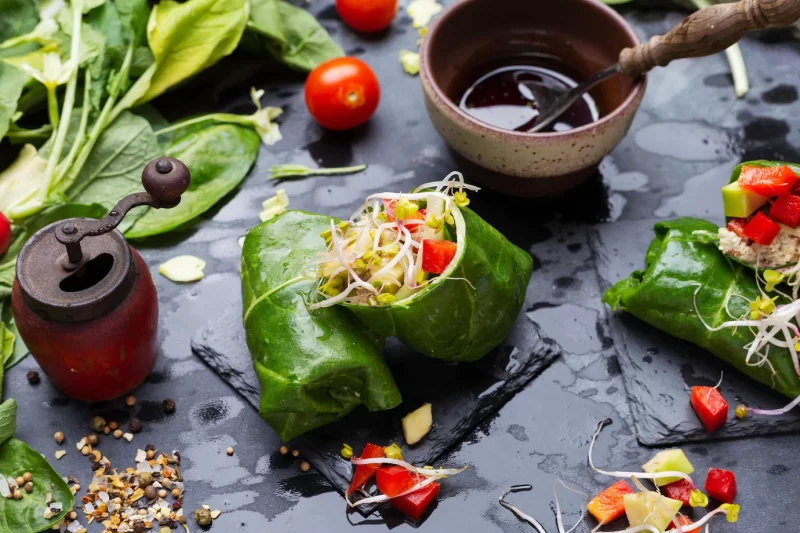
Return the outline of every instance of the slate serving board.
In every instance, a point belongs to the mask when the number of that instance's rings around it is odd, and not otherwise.
[[[405,459],[413,464],[439,466],[445,452],[463,439],[486,418],[497,411],[562,353],[560,346],[553,340],[544,336],[538,326],[522,313],[506,341],[477,363],[449,363],[429,358],[413,352],[394,339],[387,341],[386,357],[403,397],[403,403],[391,411],[371,413],[361,407],[337,423],[320,428],[293,440],[292,444],[343,494],[349,485],[353,467],[339,455],[343,443],[349,443],[358,452],[366,442],[388,445],[393,442],[403,445]],[[254,407],[258,409],[260,388],[246,343],[239,302],[198,332],[192,340],[192,351]],[[426,402],[432,403],[434,425],[430,434],[418,445],[411,447],[403,444],[401,418]],[[358,507],[367,516],[375,507]]]
[[[623,312],[613,314],[610,321],[619,359],[639,442],[649,446],[795,432],[800,430],[800,417],[792,412],[779,417],[751,416],[739,421],[734,414],[736,405],[743,403],[749,406],[772,409],[785,406],[790,400],[749,378],[704,350],[666,334]],[[592,243],[598,257],[598,272],[609,287],[644,265],[644,253],[654,235],[652,229],[656,220],[618,222],[614,225],[597,226]],[[690,387],[697,385],[713,386],[719,381],[721,373],[724,377],[720,390],[730,405],[728,424],[711,434],[705,430],[689,404]]]

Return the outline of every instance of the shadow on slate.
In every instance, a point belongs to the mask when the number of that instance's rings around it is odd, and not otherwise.
[[[779,417],[751,416],[739,421],[733,413],[739,403],[770,409],[782,407],[790,400],[756,382],[701,348],[671,336],[623,312],[616,312],[610,319],[612,335],[615,339],[624,383],[640,443],[649,447],[683,443],[767,435],[800,431],[800,417],[790,413]],[[653,220],[640,221],[625,221],[612,225],[597,226],[591,241],[596,253],[599,274],[606,283],[606,288],[630,275],[633,270],[643,268],[645,251],[653,237]],[[695,386],[715,386],[723,372],[725,377],[719,390],[730,404],[728,423],[714,433],[708,433],[690,406],[690,387]]]
[[[393,442],[403,444],[401,418],[427,401],[432,404],[434,425],[430,434],[414,447],[404,446],[404,459],[415,464],[437,464],[445,452],[457,444],[485,419],[496,412],[530,381],[538,375],[561,354],[561,349],[555,341],[544,336],[538,326],[522,313],[508,338],[490,354],[475,363],[449,363],[426,357],[411,351],[395,339],[388,339],[385,351],[386,357],[403,397],[402,405],[390,411],[371,413],[361,406],[340,421],[317,429],[293,440],[293,445],[343,494],[349,485],[353,467],[339,455],[343,442],[350,443],[358,454],[366,442],[387,445]],[[259,385],[245,340],[245,334],[241,319],[241,303],[229,308],[217,319],[198,332],[192,340],[192,350],[255,408],[259,407]],[[377,506],[359,508],[365,516],[373,512]]]

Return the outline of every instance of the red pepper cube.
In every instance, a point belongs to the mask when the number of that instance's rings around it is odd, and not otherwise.
[[[694,522],[692,519],[684,515],[677,515],[673,521],[671,527],[674,529],[680,526],[685,526],[693,524]],[[701,533],[701,528],[699,527],[694,529],[689,530],[687,529],[683,529],[684,533]]]
[[[735,476],[733,472],[724,469],[710,468],[705,483],[705,489],[709,496],[714,499],[721,502],[731,504],[734,502],[737,492],[737,486]]]
[[[741,189],[748,190],[753,192],[762,196],[771,197],[778,196],[789,192],[798,180],[797,176],[789,166],[771,167],[744,166],[737,181]]]
[[[743,218],[733,218],[728,222],[727,227],[728,230],[734,233],[742,239],[747,240],[747,238],[744,233],[744,229],[747,224],[747,220]]]
[[[410,494],[396,498],[391,499],[390,502],[396,509],[414,521],[418,521],[422,516],[440,491],[440,486],[437,482],[433,482]]]
[[[792,194],[785,194],[780,196],[775,200],[770,209],[770,219],[795,229],[800,223],[800,197]]]
[[[780,226],[765,215],[759,211],[755,215],[747,224],[743,230],[745,236],[755,242],[762,245],[770,245],[780,231]]]
[[[679,480],[668,484],[662,487],[661,488],[665,496],[671,499],[681,501],[686,506],[690,506],[690,497],[693,487],[691,483],[683,478]]]
[[[410,489],[416,484],[413,476],[406,468],[399,466],[391,466],[379,469],[376,474],[376,482],[378,490],[383,494],[390,497],[394,497]]]
[[[422,245],[422,271],[436,274],[442,274],[447,268],[457,252],[457,244],[453,242],[444,240],[434,240],[424,239]]]
[[[715,387],[696,386],[691,388],[691,404],[703,424],[708,432],[714,432],[725,424],[727,420],[729,407],[728,403]]]
[[[589,513],[599,522],[603,524],[607,524],[620,518],[625,514],[624,503],[624,496],[627,494],[633,494],[634,492],[625,480],[620,480],[604,490],[591,500],[587,506]]]
[[[380,464],[357,465],[350,486],[346,493],[348,495],[364,486],[375,474],[381,466]],[[385,458],[385,452],[383,447],[368,443],[365,446],[360,457],[362,459]]]

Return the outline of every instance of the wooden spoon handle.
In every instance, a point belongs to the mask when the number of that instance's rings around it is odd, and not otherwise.
[[[647,72],[656,66],[665,66],[676,59],[705,56],[720,52],[737,42],[748,32],[773,26],[789,26],[800,18],[800,0],[742,0],[736,3],[717,4],[694,13],[665,35],[652,37],[649,42],[622,51],[620,55],[620,68],[626,74],[635,75]]]

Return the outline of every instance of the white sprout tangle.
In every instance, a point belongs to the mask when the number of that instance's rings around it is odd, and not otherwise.
[[[409,194],[385,192],[368,196],[361,208],[352,215],[345,226],[349,231],[344,231],[332,221],[330,225],[330,247],[321,263],[335,262],[339,265],[324,277],[320,276],[316,292],[322,299],[309,305],[309,309],[313,310],[332,306],[342,302],[364,304],[368,302],[370,297],[377,297],[385,287],[400,287],[404,285],[416,290],[428,283],[417,279],[421,269],[421,262],[415,259],[421,252],[422,242],[414,234],[420,229],[425,230],[426,220],[411,219],[388,221],[380,216],[383,201],[429,201],[432,197],[444,202],[444,213],[450,213],[456,191],[480,191],[479,187],[466,184],[461,172],[451,172],[444,180],[426,183],[417,187]],[[364,280],[352,266],[358,261],[362,261],[367,250],[373,254],[383,254],[390,251],[394,256],[380,264],[380,268]],[[323,290],[326,279],[333,279],[346,272],[341,291],[332,296]],[[403,271],[399,278],[395,272],[399,268]]]

